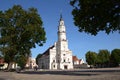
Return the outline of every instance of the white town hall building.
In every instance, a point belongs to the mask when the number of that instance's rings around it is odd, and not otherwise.
[[[63,21],[62,16],[61,14],[58,28],[58,40],[59,41],[55,42],[55,44],[47,49],[38,60],[38,68],[43,69],[63,69],[61,70],[68,69],[73,69],[73,64],[72,51],[68,49],[68,42],[66,36],[66,31],[64,23],[64,19]]]

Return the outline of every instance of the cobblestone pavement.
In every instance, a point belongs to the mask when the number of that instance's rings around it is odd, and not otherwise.
[[[31,70],[24,71],[20,73],[12,72],[6,72],[0,71],[0,80],[120,80],[120,68],[105,68],[103,69],[83,69],[79,70],[59,71],[42,70],[35,71]]]
[[[0,71],[0,80],[16,80],[13,76],[13,72],[6,72]]]

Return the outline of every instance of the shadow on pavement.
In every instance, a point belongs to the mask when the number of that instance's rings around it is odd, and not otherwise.
[[[26,71],[24,72],[19,73],[22,74],[20,73],[25,74],[38,74],[43,75],[47,74],[52,75],[63,75],[76,76],[89,76],[98,75],[100,74],[90,73],[84,73],[76,71]]]
[[[95,69],[81,70],[74,70],[68,71],[70,70],[62,71],[63,70],[59,71],[50,71],[48,70],[44,71],[46,70],[42,71],[26,71],[19,73],[22,74],[38,74],[43,75],[47,74],[52,75],[63,75],[76,76],[91,76],[100,75],[104,73],[111,73],[116,72],[120,72],[120,71],[119,67],[118,69]]]

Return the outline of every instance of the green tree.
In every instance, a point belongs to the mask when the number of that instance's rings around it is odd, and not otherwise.
[[[86,54],[86,62],[90,65],[95,65],[97,60],[97,53],[90,51],[89,50]]]
[[[111,56],[111,62],[116,66],[118,66],[120,63],[120,49],[114,49],[113,51],[112,49]]]
[[[9,47],[2,47],[1,49],[3,57],[5,62],[8,63],[8,67],[6,67],[10,70],[11,67],[14,61],[14,51],[13,54],[11,54],[13,50],[14,49],[10,49],[13,47],[9,48],[11,47],[7,48]]]
[[[36,58],[36,63],[38,66],[38,60],[42,55],[43,54],[38,54]]]
[[[21,55],[16,56],[16,59],[15,59],[18,65],[18,67],[19,65],[22,70],[24,69],[28,59],[27,56]]]
[[[74,21],[74,23],[77,27],[78,26],[80,32],[84,32],[83,31],[87,33],[89,33],[93,35],[97,35],[99,31],[105,31],[105,33],[109,34],[111,32],[119,31],[120,33],[120,1],[118,0],[71,0],[70,3],[72,7],[73,5],[73,9],[72,13]]]
[[[2,52],[0,50],[0,58],[2,58]]]
[[[25,54],[25,56],[28,56],[30,54],[30,50],[31,48],[35,48],[36,46],[36,44],[40,46],[41,46],[45,43],[46,39],[46,34],[43,27],[42,28],[43,23],[41,18],[37,11],[37,9],[33,8],[29,8],[28,10],[24,10],[20,5],[14,5],[13,7],[5,11],[0,11],[0,30],[1,34],[0,39],[0,44],[2,47],[0,49],[3,53],[5,55],[10,58],[8,62],[8,64],[13,62],[16,55],[21,55]],[[7,68],[9,69],[12,67]]]
[[[99,50],[98,56],[99,62],[97,62],[104,66],[105,65],[107,65],[110,61],[110,52],[107,50]]]

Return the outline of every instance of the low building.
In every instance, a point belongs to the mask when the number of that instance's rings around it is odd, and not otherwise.
[[[2,58],[0,58],[0,64],[4,64],[4,59]]]
[[[78,69],[87,68],[89,67],[88,64],[85,63],[83,59],[79,59],[75,56],[73,56],[73,65],[74,69]]]
[[[36,59],[34,58],[29,57],[28,61],[27,62],[25,67],[28,69],[32,69],[36,67],[37,66],[36,61]]]
[[[0,58],[0,69],[6,69],[8,65],[9,64],[5,63],[3,58]]]
[[[84,64],[84,60],[83,59],[79,59],[75,56],[73,56],[73,65],[77,65]]]

